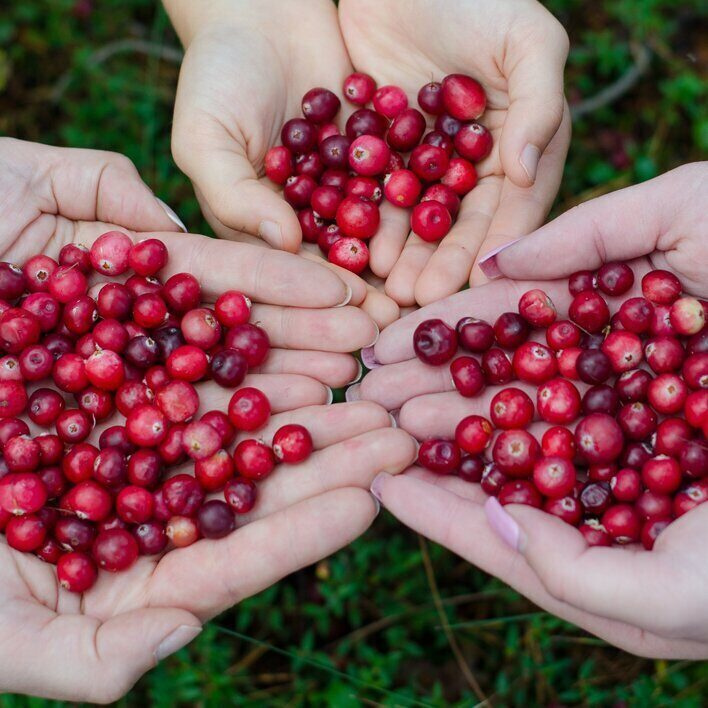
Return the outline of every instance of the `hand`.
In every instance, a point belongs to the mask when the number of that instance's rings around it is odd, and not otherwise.
[[[657,657],[708,658],[708,617],[703,602],[707,561],[700,541],[708,530],[708,504],[675,521],[659,538],[652,553],[636,552],[634,548],[588,548],[578,531],[541,511],[516,505],[501,508],[495,501],[488,501],[480,488],[454,477],[439,477],[417,468],[397,479],[380,474],[371,489],[387,508],[404,523],[444,545],[485,570],[497,576],[546,609],[633,653]],[[701,210],[708,194],[708,170],[705,162],[681,167],[649,182],[582,204],[497,255],[487,266],[491,276],[561,278],[577,270],[598,267],[603,261],[631,259],[636,278],[634,290],[621,299],[639,294],[639,279],[651,268],[666,268],[676,273],[686,291],[700,297],[708,296],[708,261],[704,256],[708,232]],[[467,314],[492,321],[502,311],[514,309],[519,296],[530,288],[541,287],[552,297],[561,317],[566,316],[570,297],[564,280],[521,282],[499,279],[485,286],[468,290],[414,313],[384,330],[375,348],[376,359],[385,364],[370,373],[351,397],[375,400],[392,409],[400,407],[400,425],[418,438],[451,435],[458,420],[472,413],[487,415],[493,387],[475,399],[465,399],[454,392],[446,368],[430,368],[413,359],[412,334],[419,321],[438,316],[453,324]],[[541,423],[532,423],[532,430],[542,431]]]
[[[378,470],[403,470],[415,457],[414,443],[405,432],[391,428],[390,415],[373,403],[328,407],[329,386],[340,386],[355,376],[358,367],[348,352],[375,338],[376,326],[356,307],[338,307],[351,295],[344,284],[327,268],[284,252],[165,231],[176,226],[126,159],[110,153],[62,149],[0,139],[0,258],[20,263],[40,251],[56,257],[62,245],[72,241],[89,245],[100,234],[118,226],[135,238],[154,234],[167,244],[172,257],[166,273],[188,270],[200,280],[207,301],[226,288],[239,288],[254,299],[254,316],[267,330],[275,347],[261,370],[249,375],[244,384],[257,386],[268,395],[274,412],[264,437],[287,422],[307,422],[316,450],[305,463],[278,471],[260,485],[260,499],[253,512],[241,518],[239,531],[219,541],[204,541],[161,558],[141,558],[131,570],[120,575],[102,574],[97,584],[81,598],[59,588],[53,568],[0,542],[0,689],[70,700],[111,701],[120,697],[148,668],[195,637],[203,622],[229,606],[347,544],[367,528],[377,510],[366,488]],[[198,385],[202,409],[225,408],[232,392],[207,381]]]
[[[409,213],[385,204],[381,214],[386,228],[371,243],[371,267],[378,276],[387,277],[386,292],[401,305],[428,304],[459,290],[468,281],[478,285],[485,278],[473,265],[487,252],[540,226],[557,191],[570,138],[570,119],[563,95],[563,69],[569,44],[562,26],[536,0],[527,0],[430,3],[423,0],[405,1],[341,0],[339,4],[340,23],[346,46],[355,68],[373,75],[380,84],[397,83],[413,98],[422,84],[455,72],[468,73],[480,81],[487,92],[488,107],[481,121],[493,132],[494,146],[492,154],[478,165],[480,183],[464,198],[457,223],[439,245],[427,243],[409,232]]]

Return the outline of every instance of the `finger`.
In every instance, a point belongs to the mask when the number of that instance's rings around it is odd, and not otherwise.
[[[411,233],[398,260],[392,269],[386,281],[385,292],[401,306],[408,306],[415,305],[415,284],[422,271],[436,248],[435,244],[425,242],[416,235]]]
[[[504,249],[485,262],[484,270],[495,274],[495,269],[508,277],[517,278],[534,277],[542,280],[567,276],[576,270],[597,268],[604,262],[615,260],[628,260],[652,253],[657,247],[659,239],[683,207],[683,201],[677,192],[681,184],[676,184],[671,172],[656,179],[609,194],[579,205],[561,215],[525,238]],[[661,250],[669,250],[666,243]]]
[[[331,269],[294,255],[262,247],[191,234],[158,233],[148,234],[163,241],[170,253],[169,261],[161,273],[163,279],[180,272],[190,273],[200,282],[204,299],[211,303],[223,292],[233,289],[239,290],[256,301],[293,307],[335,307],[350,302],[352,291]],[[111,228],[110,224],[81,222],[76,228],[62,234],[52,245],[51,255],[57,255],[62,246],[70,241],[89,246],[103,233]],[[136,241],[148,236],[143,233],[128,233]]]
[[[271,349],[263,365],[251,371],[255,374],[299,374],[311,377],[332,388],[340,388],[356,382],[361,378],[362,370],[360,362],[352,355],[340,353],[321,352],[306,350]]]
[[[122,698],[143,674],[154,667],[156,663],[194,639],[201,630],[201,622],[191,613],[182,609],[155,608],[134,610],[120,614],[102,623],[98,618],[82,614],[55,614],[44,607],[42,615],[30,619],[16,635],[14,650],[6,658],[5,672],[15,664],[10,683],[15,691],[32,695],[48,695],[55,699],[96,703],[108,703]]]
[[[46,175],[48,196],[56,213],[70,220],[103,221],[139,231],[187,231],[183,224],[169,208],[157,198],[143,181],[131,160],[123,155],[105,151],[54,147],[17,141],[21,151],[26,154],[37,164],[37,173]]]
[[[471,272],[470,284],[474,286],[487,282],[487,278],[478,266],[479,261],[484,259],[488,253],[497,250],[510,241],[525,235],[538,228],[547,216],[559,187],[570,139],[570,116],[566,106],[564,118],[558,131],[541,157],[536,179],[531,187],[520,187],[508,179],[504,180],[498,205],[483,243],[475,256],[475,266]]]
[[[291,349],[313,349],[324,351],[345,353],[354,351],[372,344],[378,336],[378,327],[361,309],[350,306],[320,310],[300,308],[285,308],[266,305],[254,305],[251,311],[251,321],[260,325],[267,331],[273,346]]]
[[[367,294],[365,299],[360,305],[361,309],[375,322],[380,331],[399,319],[401,311],[397,303],[391,298],[374,287],[367,285]]]
[[[704,658],[708,653],[705,643],[664,639],[634,626],[582,611],[561,602],[550,595],[522,555],[513,551],[490,527],[482,505],[473,500],[463,498],[447,488],[458,478],[437,476],[436,483],[432,485],[419,468],[413,468],[410,472],[397,476],[379,475],[372,484],[372,491],[384,507],[406,525],[434,541],[443,545],[485,571],[499,578],[541,607],[632,653],[651,657]],[[478,485],[463,483],[469,487],[479,489]]]
[[[532,38],[528,37],[529,27],[520,27],[513,29],[501,69],[507,78],[509,98],[508,112],[501,135],[500,154],[504,173],[519,187],[528,187],[535,181],[541,156],[559,128],[564,113],[563,73],[569,45],[567,34],[561,25],[544,9],[545,18],[539,18],[532,31]],[[525,33],[514,42],[515,32]]]
[[[418,303],[425,305],[457,292],[467,282],[478,251],[488,231],[499,202],[503,181],[503,177],[492,175],[480,180],[476,187],[462,200],[459,216],[449,233],[443,239],[425,266],[415,285],[415,297]]]
[[[370,241],[370,268],[378,277],[387,278],[401,254],[410,232],[410,210],[397,207],[385,200],[380,207],[381,222],[375,238]]]
[[[242,519],[246,523],[266,517],[311,497],[315,497],[338,488],[351,487],[360,487],[367,490],[376,475],[381,472],[394,475],[404,471],[415,459],[418,450],[415,441],[403,431],[392,428],[383,428],[352,437],[314,453],[305,463],[292,466],[280,466],[267,478],[259,484],[259,499],[253,511]]]
[[[219,122],[208,116],[190,111],[176,111],[172,137],[174,157],[178,165],[198,187],[214,216],[228,228],[258,235],[275,248],[296,252],[301,243],[302,233],[295,212],[281,196],[265,185],[259,182],[258,175],[247,154],[246,140],[236,125],[231,133]],[[196,129],[195,120],[199,121],[200,148],[195,150],[189,135]]]
[[[210,618],[243,599],[259,592],[291,573],[335,552],[355,539],[368,528],[378,511],[369,491],[344,487],[301,502],[240,528],[228,537],[217,541],[201,541],[176,553],[169,553],[161,560],[151,581],[149,596],[151,605],[178,606],[187,609],[203,619]]]

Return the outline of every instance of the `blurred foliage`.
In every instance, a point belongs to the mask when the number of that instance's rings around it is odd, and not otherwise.
[[[467,663],[494,706],[701,706],[708,694],[708,666],[704,663],[649,661],[630,656],[535,608],[512,591],[433,544],[420,544],[418,538],[383,513],[367,535],[335,556],[289,578],[211,622],[198,640],[144,677],[120,705],[339,705],[469,705],[477,702],[450,649],[424,568],[422,554],[429,553],[444,609]],[[189,183],[173,164],[169,147],[172,105],[179,64],[159,57],[161,48],[179,46],[166,17],[154,0],[24,0],[5,4],[0,15],[0,133],[40,142],[121,151],[129,156],[158,195],[175,208],[192,230],[208,233]],[[547,5],[567,29],[572,45],[566,74],[568,100],[576,107],[630,70],[637,45],[648,46],[652,56],[648,70],[627,93],[577,120],[556,212],[604,192],[643,180],[688,161],[704,158],[708,149],[705,70],[708,51],[701,0],[602,0],[548,0]],[[8,696],[0,699],[2,706],[46,706],[52,702]],[[151,50],[118,51],[126,39],[147,43]]]

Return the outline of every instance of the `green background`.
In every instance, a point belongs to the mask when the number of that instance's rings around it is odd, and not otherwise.
[[[493,705],[700,706],[708,694],[708,666],[704,663],[649,661],[628,655],[543,612],[462,560],[399,526],[384,511],[366,536],[336,555],[289,578],[212,621],[196,642],[147,674],[120,704],[183,705],[470,705],[477,702],[458,661],[465,662]],[[49,143],[114,150],[128,155],[157,194],[176,209],[192,231],[210,233],[201,218],[189,181],[174,167],[169,148],[171,109],[179,67],[173,50],[179,46],[164,13],[154,0],[26,0],[5,4],[0,15],[0,134]],[[568,163],[555,212],[592,197],[646,179],[682,163],[705,156],[708,143],[705,72],[708,47],[699,0],[618,0],[603,2],[552,0],[546,4],[568,30],[572,44],[565,81],[570,104],[593,109],[576,118]],[[608,105],[585,103],[629,71],[641,51],[651,52],[649,66],[633,87]],[[19,697],[2,697],[2,706],[48,705],[52,702]]]

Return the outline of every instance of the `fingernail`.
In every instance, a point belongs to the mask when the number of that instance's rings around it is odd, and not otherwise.
[[[154,654],[156,662],[159,662],[184,647],[197,637],[202,632],[202,627],[198,626],[183,625],[178,627],[161,641]]]
[[[380,334],[380,330],[378,326],[375,322],[374,325],[376,329],[376,333],[374,338],[372,342],[368,345],[362,348],[362,350],[364,349],[373,348],[377,341],[378,341]]]
[[[393,412],[389,412],[389,417],[391,421],[391,427],[394,428],[398,428],[399,424],[397,419]]]
[[[379,514],[381,510],[381,504],[378,498],[372,494],[372,498],[375,505],[375,509],[376,509],[374,518],[376,518]]]
[[[360,361],[356,360],[357,365],[358,367],[358,371],[355,377],[349,382],[344,386],[350,386],[360,381],[363,375],[363,366]]]
[[[156,197],[157,201],[163,209],[170,220],[176,225],[180,228],[180,230],[186,233],[187,232],[187,228],[180,218],[177,215],[172,208],[168,206],[165,202],[160,199]]]
[[[494,497],[490,497],[485,503],[484,507],[487,520],[490,526],[501,539],[505,543],[515,551],[519,551],[521,533],[518,525],[514,519],[505,511],[499,501]]]
[[[383,365],[376,359],[374,352],[374,345],[363,348],[361,351],[361,358],[364,365],[370,370],[377,368]]]
[[[382,497],[382,487],[386,480],[390,475],[382,472],[377,475],[372,482],[370,488],[371,493],[379,502],[383,504]]]
[[[521,240],[522,236],[508,242],[487,253],[483,259],[479,261],[478,265],[486,277],[491,280],[501,277],[502,273],[498,266],[496,258],[498,254]]]
[[[278,248],[282,248],[283,244],[283,239],[280,225],[276,222],[265,220],[260,223],[258,232],[261,237],[274,247]]]
[[[534,144],[527,144],[522,151],[519,159],[522,167],[531,181],[534,182],[536,178],[537,169],[540,158],[540,150]]]
[[[346,284],[345,283],[346,290],[346,294],[344,299],[338,304],[334,307],[342,307],[347,305],[350,301],[352,297],[352,290],[350,286]]]
[[[334,397],[334,393],[332,388],[331,387],[327,387],[328,391],[328,397],[326,402],[325,405],[329,405],[333,403]]]
[[[348,402],[353,402],[361,400],[361,395],[360,390],[361,384],[357,383],[347,388],[345,394],[345,400]]]

